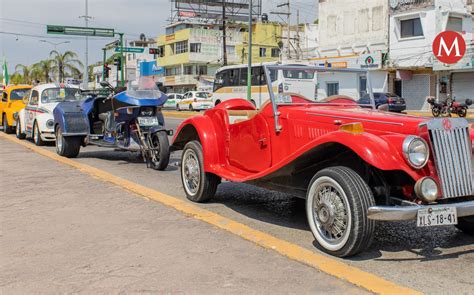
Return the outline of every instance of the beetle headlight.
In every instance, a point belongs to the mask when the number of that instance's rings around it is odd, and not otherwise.
[[[426,164],[429,158],[429,148],[427,143],[422,138],[415,136],[408,136],[403,143],[403,152],[405,157],[407,161],[413,168],[418,169],[423,168]]]
[[[51,129],[52,128],[54,127],[54,121],[50,119],[48,121],[47,119],[46,126]]]

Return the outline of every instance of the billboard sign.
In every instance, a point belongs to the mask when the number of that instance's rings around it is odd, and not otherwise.
[[[230,20],[236,20],[241,21],[247,19],[250,11],[250,0],[171,0],[174,4],[174,9],[178,17],[191,18],[214,19],[218,19],[222,18],[223,8],[226,12],[226,18]],[[261,15],[262,0],[252,0],[252,12],[255,17],[257,17]]]

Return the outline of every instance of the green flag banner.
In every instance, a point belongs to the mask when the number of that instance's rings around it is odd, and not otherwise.
[[[7,86],[9,83],[9,77],[7,65],[5,58],[3,60],[2,74],[3,78],[2,84],[5,86]]]

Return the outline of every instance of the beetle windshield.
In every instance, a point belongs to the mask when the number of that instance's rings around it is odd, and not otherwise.
[[[370,87],[371,84],[369,71],[360,69],[341,69],[323,68],[314,66],[300,65],[272,65],[264,67],[266,74],[270,77],[276,73],[278,77],[277,83],[273,82],[268,87],[272,101],[277,105],[310,104],[340,104],[358,105],[362,107],[373,107],[373,93]],[[367,98],[365,101],[360,98]]]
[[[85,98],[82,94],[79,88],[63,88],[57,87],[55,88],[51,88],[45,89],[42,93],[41,98],[41,102],[44,103],[51,103],[69,101],[78,101],[84,98]]]

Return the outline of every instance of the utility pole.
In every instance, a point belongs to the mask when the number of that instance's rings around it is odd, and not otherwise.
[[[270,12],[270,14],[278,15],[283,22],[284,22],[283,18],[280,17],[280,15],[286,15],[287,19],[286,21],[287,27],[287,36],[286,40],[287,42],[286,46],[287,50],[286,55],[287,55],[287,59],[290,59],[291,57],[290,44],[290,32],[291,26],[290,22],[291,12],[290,0],[288,0],[288,2],[277,5],[278,8],[285,6],[287,6],[287,12],[280,12],[282,11],[274,12]]]
[[[86,35],[85,40],[85,68],[83,76],[83,87],[84,89],[88,89],[88,84],[89,80],[88,71],[88,38]],[[93,18],[89,16],[88,13],[88,0],[85,0],[85,14],[84,16],[80,16],[80,18],[84,18],[85,22],[85,27],[87,28],[89,25],[89,19]]]
[[[106,48],[102,48],[103,52],[103,63],[102,68],[103,66],[102,72],[102,76],[101,80],[104,81],[105,79],[105,72],[106,56],[106,50],[107,50]]]
[[[248,60],[247,81],[247,101],[251,101],[252,97],[251,96],[251,82],[252,72],[251,74],[252,66],[252,38],[253,12],[253,1],[251,0],[249,2],[249,12],[248,27],[249,25],[248,32]]]
[[[222,9],[223,26],[222,31],[223,29],[223,65],[226,66],[227,64],[227,58],[226,39],[226,5],[225,7],[226,2],[224,1],[222,1],[222,5],[223,11]]]
[[[296,39],[297,44],[296,47],[297,51],[296,52],[296,56],[298,60],[304,59],[303,58],[303,56],[300,43],[300,37],[299,33],[300,33],[299,29],[300,27],[299,10],[297,10],[297,16]]]

